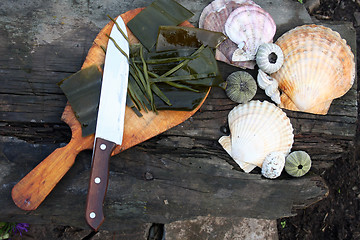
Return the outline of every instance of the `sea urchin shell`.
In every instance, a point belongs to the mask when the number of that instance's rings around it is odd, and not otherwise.
[[[285,171],[290,175],[295,177],[299,177],[303,176],[310,170],[311,166],[311,159],[309,155],[304,151],[295,151],[291,153],[286,157],[285,166]]]
[[[225,90],[228,97],[233,101],[239,103],[245,103],[251,100],[255,95],[257,90],[257,86],[256,82],[252,76],[248,73],[244,71],[236,71],[238,72],[234,72],[228,76],[227,81],[226,89]]]
[[[256,62],[259,68],[266,73],[270,74],[275,72],[279,70],[281,67],[284,61],[284,57],[283,53],[281,49],[278,45],[271,43],[265,43],[261,45],[260,45],[257,52],[256,57]]]

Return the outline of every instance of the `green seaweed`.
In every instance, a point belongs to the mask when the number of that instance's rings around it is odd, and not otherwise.
[[[168,105],[161,99],[156,95],[154,95],[154,101],[158,111],[163,110],[173,110],[186,111],[190,111],[196,108],[201,102],[205,97],[210,87],[204,87],[200,86],[196,86],[197,92],[190,91],[183,89],[179,89],[178,87],[174,87],[163,83],[156,84],[161,90],[168,98],[172,105],[170,106]]]
[[[226,38],[223,34],[205,30],[183,27],[173,27],[193,16],[191,12],[173,0],[156,0],[131,20],[127,25],[133,33],[139,40],[141,44],[130,44],[129,69],[127,104],[138,116],[142,116],[141,111],[153,111],[169,109],[173,110],[190,111],[196,108],[204,98],[211,86],[221,86],[223,81],[218,69],[213,50]],[[96,66],[91,66],[78,72],[63,80],[58,84],[65,94],[77,118],[81,122],[83,137],[95,132],[97,113],[100,95],[102,74]],[[162,51],[154,51],[155,42]],[[109,35],[109,40],[117,44]],[[160,43],[159,38],[164,40]],[[113,22],[115,20],[108,16]],[[177,36],[172,39],[172,35]],[[119,47],[119,51],[123,52]]]
[[[62,90],[67,98],[73,110],[76,117],[81,124],[82,130],[82,135],[85,136],[89,135],[95,132],[97,115],[98,108],[101,88],[102,74],[98,67],[96,65],[92,65],[79,71],[67,78],[59,82],[58,85]]]
[[[212,48],[217,48],[227,37],[223,33],[210,31],[208,30],[198,28],[178,26],[160,26],[156,44],[156,51],[161,51],[177,49],[182,48],[198,48],[202,45],[208,46]]]
[[[161,77],[178,77],[184,83],[192,85],[198,85],[210,87],[222,87],[223,79],[220,73],[213,51],[210,47],[205,47],[203,46],[197,49],[191,48],[183,48],[165,51],[148,53],[144,56],[146,62],[148,62],[148,66],[147,71],[155,73],[160,77],[154,77],[155,79],[150,78],[148,81],[159,82]],[[155,60],[166,59],[175,59],[180,58],[185,60],[175,62],[161,63],[157,64]],[[138,61],[138,57],[134,57],[134,61]],[[136,53],[132,53],[135,56],[139,55]],[[188,78],[192,80],[187,80]]]
[[[194,15],[192,12],[185,8],[174,0],[157,0],[143,10],[127,23],[127,25],[131,31],[140,42],[149,50],[153,48],[156,42],[159,26],[168,26],[170,25],[174,26],[179,24],[190,18]]]

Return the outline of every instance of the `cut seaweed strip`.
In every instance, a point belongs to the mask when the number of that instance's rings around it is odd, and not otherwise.
[[[59,82],[58,85],[62,90],[66,96],[73,110],[76,117],[81,124],[82,130],[82,135],[85,136],[92,134],[95,131],[97,115],[100,93],[101,86],[102,74],[99,69],[96,65],[92,65],[79,71],[67,78]]]
[[[212,73],[197,74],[189,75],[185,75],[169,77],[158,77],[150,78],[149,81],[154,83],[157,82],[166,82],[181,81],[198,80],[198,79],[214,77],[216,76],[216,73],[214,72]]]
[[[137,100],[139,104],[136,105],[140,105],[139,110],[144,109],[147,113],[147,109],[151,109],[151,107],[149,104],[149,100],[148,100],[146,91],[145,87],[137,75],[130,71],[131,75],[129,75],[129,86],[131,87],[132,95],[131,97],[136,100]]]
[[[169,76],[174,73],[176,72],[184,66],[186,66],[190,60],[191,59],[186,59],[188,60],[185,60],[179,63],[179,64],[174,67],[170,69],[166,72],[160,76],[158,77],[162,78],[160,77],[165,77]],[[204,45],[201,45],[192,55],[191,53],[191,57],[195,57],[205,48]]]
[[[153,83],[152,85],[151,83],[151,88],[154,93],[169,106],[173,106],[172,105],[170,101],[163,92],[159,89],[155,83]]]
[[[212,48],[217,48],[227,37],[223,33],[210,31],[208,30],[190,27],[176,26],[160,26],[157,40],[156,45],[156,51],[163,51],[176,49],[183,48],[197,48],[203,45],[208,46]]]
[[[194,57],[175,57],[171,58],[157,59],[145,60],[146,64],[159,64],[174,63],[186,60],[190,60],[196,58]],[[138,60],[134,60],[134,63],[142,63],[142,61]]]
[[[152,90],[150,85],[148,72],[147,67],[147,65],[144,59],[143,54],[143,48],[141,44],[140,51],[140,57],[142,62],[143,68],[143,73],[145,80],[146,84],[146,88],[148,92],[148,94],[150,101],[151,106],[151,110],[156,112],[156,108],[154,102],[153,96],[152,94]]]
[[[116,26],[119,31],[122,35],[127,41],[130,45],[130,42],[128,37],[123,31],[119,25],[116,21],[117,20],[113,19],[110,15],[107,15]]]
[[[158,30],[160,26],[167,26],[171,25],[175,26],[181,23],[190,18],[194,15],[192,12],[185,8],[174,0],[156,0],[149,6],[143,10],[132,19],[127,25],[131,31],[140,42],[149,50],[153,48],[157,40]]]
[[[126,105],[133,110],[138,117],[142,117],[143,116],[140,112],[138,106],[134,104],[134,100],[133,102],[130,91],[130,88],[128,88],[128,92],[126,100]]]
[[[159,78],[164,77],[177,77],[182,78],[184,75],[189,77],[184,77],[183,82],[189,84],[194,85],[211,86],[222,87],[221,85],[224,81],[220,73],[212,48],[201,45],[198,49],[194,48],[183,48],[158,52],[153,52],[146,54],[144,54],[145,62],[151,62],[151,64],[147,64],[147,70],[160,76]],[[177,57],[183,61],[163,63],[160,59],[176,59]],[[140,57],[135,57],[134,62],[141,63]],[[195,80],[189,75],[198,76]],[[153,80],[157,82],[162,81],[159,79]],[[139,56],[135,52],[133,56]],[[157,64],[158,59],[161,63]],[[208,78],[203,76],[208,75]],[[158,77],[152,76],[154,78]]]
[[[190,91],[195,92],[199,92],[199,91],[188,86],[178,83],[170,81],[164,81],[164,83],[165,83],[176,88]],[[149,72],[149,74],[156,78],[163,78],[155,73]]]
[[[158,111],[163,110],[188,111],[190,111],[196,108],[200,104],[202,100],[206,95],[209,88],[207,87],[200,87],[196,86],[197,92],[190,91],[177,88],[163,83],[156,84],[162,92],[164,94],[167,96],[172,105],[171,107],[162,100],[154,93],[154,100]]]
[[[224,81],[221,75],[212,49],[207,47],[197,55],[198,57],[190,61],[178,71],[173,76],[183,75],[204,74],[209,74],[209,78],[201,78],[194,80],[183,81],[183,83],[194,85],[210,86],[217,87],[221,87],[221,85]],[[215,73],[215,77],[214,74],[212,74]]]

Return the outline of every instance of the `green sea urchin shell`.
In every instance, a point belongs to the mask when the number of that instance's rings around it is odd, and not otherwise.
[[[239,103],[244,103],[248,102],[255,96],[257,89],[257,85],[255,79],[248,73],[244,71],[237,71],[229,75],[226,81],[227,85],[225,90],[228,97],[233,101]]]
[[[290,175],[295,177],[299,177],[303,176],[310,170],[311,166],[311,159],[309,155],[304,151],[295,151],[291,153],[286,157],[285,166],[285,171]]]

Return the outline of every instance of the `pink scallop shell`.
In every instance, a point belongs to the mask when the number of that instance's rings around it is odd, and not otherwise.
[[[255,56],[258,48],[261,44],[266,43],[272,42],[276,31],[276,25],[270,14],[265,11],[261,7],[253,5],[244,5],[237,8],[230,14],[225,23],[225,33],[233,42],[237,44],[241,52],[237,59],[242,61],[251,60],[255,59]]]
[[[199,27],[202,28],[213,31],[221,32],[227,35],[225,29],[225,24],[232,13],[239,8],[243,8],[254,7],[261,12],[266,12],[260,8],[257,4],[250,0],[215,0],[205,7],[200,16],[199,23]],[[217,48],[216,53],[216,59],[235,66],[243,68],[251,68],[253,69],[256,64],[255,60],[238,61],[234,61],[233,56],[234,52],[239,50],[238,45],[231,40],[227,39]]]

